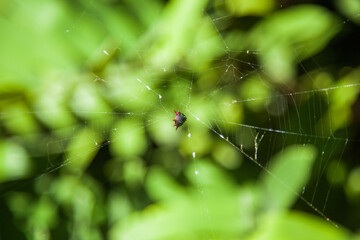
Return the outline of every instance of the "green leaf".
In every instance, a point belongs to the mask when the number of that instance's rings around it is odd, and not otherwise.
[[[227,0],[226,2],[226,6],[229,11],[233,14],[237,16],[261,16],[266,14],[273,9],[275,5],[275,1],[273,0],[250,0],[252,1],[244,0]]]
[[[187,174],[194,186],[186,188],[182,188],[169,176],[164,172],[158,169],[152,170],[149,175],[147,186],[151,196],[157,200],[162,200],[155,204],[151,205],[141,212],[134,214],[124,221],[117,223],[111,230],[111,239],[142,239],[152,239],[156,240],[165,239],[202,239],[202,236],[211,236],[215,235],[222,236],[226,239],[231,239],[235,236],[243,234],[253,226],[254,222],[253,214],[254,206],[253,207],[254,198],[253,191],[249,188],[238,189],[232,181],[226,175],[223,171],[208,163],[198,161],[196,165],[190,165]]]
[[[311,172],[311,168],[316,156],[316,148],[311,145],[292,145],[279,152],[271,159],[272,165],[266,173],[262,176],[261,183],[265,193],[264,199],[267,199],[263,203],[267,208],[277,210],[289,207],[293,204],[297,197],[297,194],[306,183]]]
[[[31,169],[31,164],[29,160],[28,156],[24,148],[19,145],[15,143],[10,141],[0,142],[0,182],[18,179],[24,177],[28,175]]]
[[[82,171],[90,164],[100,147],[102,140],[95,132],[87,128],[85,128],[80,131],[77,134],[70,142],[67,150],[68,152],[66,156],[65,164],[72,163],[66,166],[66,167],[72,171]]]
[[[147,178],[146,187],[150,195],[153,199],[159,200],[163,200],[175,198],[181,198],[185,193],[183,188],[178,184],[168,175],[160,169],[157,168],[153,168],[149,173],[148,177]]]
[[[165,9],[163,17],[160,23],[152,30],[156,30],[151,33],[158,37],[156,42],[149,51],[149,55],[147,58],[147,63],[156,65],[156,67],[169,67],[184,56],[193,45],[195,40],[194,38],[197,34],[199,28],[203,26],[203,10],[206,6],[207,1],[203,0],[199,0],[195,1],[191,0],[178,0],[176,1],[171,1]]]
[[[302,5],[289,8],[285,10],[277,12],[264,20],[258,25],[254,29],[248,40],[252,48],[257,49],[261,49],[261,53],[260,58],[266,71],[274,81],[281,82],[290,80],[293,76],[295,62],[302,60],[313,55],[322,50],[339,29],[333,26],[337,24],[335,16],[323,8],[315,5]]]
[[[293,212],[286,214],[280,215],[271,213],[264,216],[259,222],[259,230],[249,239],[260,240],[264,239],[269,240],[318,240],[322,239],[331,240],[342,240],[349,239],[349,233],[341,228],[337,228],[328,222],[310,215],[298,212]]]
[[[139,119],[120,119],[116,124],[111,135],[111,140],[112,144],[110,145],[110,149],[113,154],[120,156],[128,156],[130,157],[136,155],[140,155],[146,150],[147,146],[147,142],[145,134],[144,125]]]

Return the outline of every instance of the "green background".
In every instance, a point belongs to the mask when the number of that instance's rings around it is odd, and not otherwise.
[[[360,2],[356,0],[316,1],[229,0],[225,1],[185,0],[162,1],[98,0],[60,1],[56,0],[0,1],[0,239],[283,239],[357,239],[360,219],[359,114],[360,69],[359,46]],[[180,110],[188,117],[186,123],[176,131],[173,126],[174,110]]]

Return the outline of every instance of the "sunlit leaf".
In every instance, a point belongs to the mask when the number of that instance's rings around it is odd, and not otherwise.
[[[11,180],[15,180],[26,176],[30,173],[31,169],[31,163],[27,153],[23,148],[14,142],[8,141],[0,141],[0,182]]]

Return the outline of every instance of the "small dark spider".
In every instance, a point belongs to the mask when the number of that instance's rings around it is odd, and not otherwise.
[[[172,120],[176,122],[175,123],[173,126],[176,126],[176,130],[179,129],[177,128],[183,125],[183,124],[187,119],[187,118],[184,114],[179,111],[177,112],[178,111],[174,111],[176,115],[175,117],[176,118]]]

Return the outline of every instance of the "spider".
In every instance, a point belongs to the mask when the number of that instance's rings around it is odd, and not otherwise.
[[[176,126],[176,131],[178,128],[179,127],[183,125],[183,124],[187,119],[187,118],[184,114],[179,111],[177,112],[178,111],[174,111],[176,115],[175,117],[176,118],[172,120],[176,123],[172,126]]]

